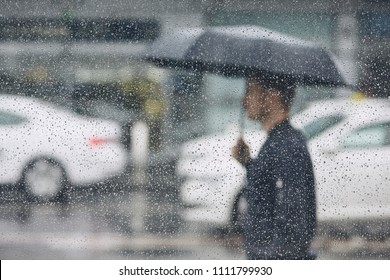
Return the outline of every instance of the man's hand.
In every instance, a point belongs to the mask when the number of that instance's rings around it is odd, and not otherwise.
[[[250,159],[250,152],[249,147],[244,141],[241,137],[233,148],[231,150],[232,157],[236,159],[238,162],[244,166],[246,166],[246,165]]]

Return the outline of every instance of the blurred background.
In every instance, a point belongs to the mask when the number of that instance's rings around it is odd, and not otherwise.
[[[390,105],[389,101],[390,73],[390,7],[385,0],[316,1],[250,0],[225,1],[163,0],[72,0],[68,1],[48,0],[1,0],[0,18],[0,259],[244,259],[240,223],[245,210],[245,201],[241,196],[244,173],[229,157],[229,150],[238,134],[240,100],[245,90],[245,80],[214,75],[157,68],[139,59],[146,47],[163,34],[177,27],[198,27],[236,25],[257,25],[318,43],[335,54],[349,82],[357,86],[355,91],[337,88],[300,87],[292,110],[296,125],[306,133],[313,154],[318,182],[319,210],[319,229],[313,248],[321,259],[386,259],[390,257],[389,221],[390,183]],[[256,124],[245,122],[246,138],[254,143],[254,154],[264,136]],[[315,150],[322,145],[326,150]]]

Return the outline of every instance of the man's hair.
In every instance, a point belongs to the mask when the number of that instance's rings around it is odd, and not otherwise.
[[[253,76],[266,90],[273,89],[277,90],[280,94],[281,100],[286,109],[288,110],[290,109],[295,97],[295,93],[297,85],[295,81],[289,77],[278,75],[264,75],[254,74]]]

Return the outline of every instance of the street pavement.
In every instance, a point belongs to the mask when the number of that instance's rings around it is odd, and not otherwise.
[[[129,259],[147,260],[152,259],[176,259],[211,260],[246,259],[242,246],[241,235],[217,232],[207,225],[187,223],[180,218],[181,207],[175,192],[156,193],[150,189],[127,190],[123,189],[90,189],[73,192],[69,202],[40,204],[25,202],[12,192],[3,191],[0,200],[0,259],[104,259],[108,260]],[[370,240],[356,234],[346,235],[326,235],[323,230],[313,243],[313,249],[318,253],[318,259],[390,259],[390,239]]]

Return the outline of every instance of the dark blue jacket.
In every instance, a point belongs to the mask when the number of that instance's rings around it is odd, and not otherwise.
[[[245,192],[248,204],[248,211],[244,226],[245,234],[245,248],[249,259],[307,259],[309,247],[315,233],[316,223],[316,207],[314,175],[311,158],[307,148],[305,139],[302,133],[292,127],[287,120],[274,127],[270,132],[257,157],[249,161],[247,165],[247,186]]]

